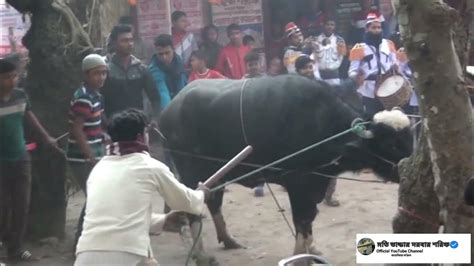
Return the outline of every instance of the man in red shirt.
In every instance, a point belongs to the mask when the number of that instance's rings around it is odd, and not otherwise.
[[[227,27],[227,33],[230,40],[229,44],[222,49],[219,56],[217,64],[216,69],[225,76],[231,79],[241,79],[245,75],[246,71],[246,64],[244,58],[246,54],[250,52],[251,48],[247,46],[243,45],[242,37],[242,33],[238,24],[232,24]]]

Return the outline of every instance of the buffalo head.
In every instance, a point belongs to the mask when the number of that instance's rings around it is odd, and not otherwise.
[[[404,158],[410,156],[413,150],[413,138],[410,128],[410,120],[401,110],[395,109],[391,111],[383,111],[376,114],[370,124],[365,131],[357,133],[360,138],[356,141],[347,144],[345,153],[347,160],[345,160],[346,166],[352,170],[357,170],[365,168],[370,168],[379,176],[388,181],[399,182],[399,179],[397,166],[399,161]]]

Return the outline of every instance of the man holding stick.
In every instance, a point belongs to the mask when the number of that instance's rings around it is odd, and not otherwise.
[[[135,109],[129,109],[115,115],[108,126],[108,131],[113,143],[107,147],[107,154],[95,167],[92,171],[87,182],[87,192],[88,196],[83,231],[77,246],[75,265],[133,265],[152,256],[149,235],[150,228],[154,231],[161,229],[167,217],[163,215],[152,213],[152,195],[157,191],[172,209],[198,215],[202,213],[210,192],[206,186],[202,185],[196,190],[189,189],[178,181],[164,164],[154,159],[149,155],[147,119],[144,113]]]

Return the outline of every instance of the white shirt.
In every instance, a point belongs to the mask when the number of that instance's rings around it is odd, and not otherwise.
[[[320,70],[338,70],[343,60],[345,54],[340,50],[345,50],[345,44],[344,40],[340,37],[334,34],[328,37],[324,34],[322,34],[317,37],[318,47],[319,48],[316,52],[316,58]],[[325,45],[323,45],[323,41],[328,38],[328,43]]]
[[[87,200],[83,231],[78,243],[76,254],[87,251],[112,251],[127,252],[147,257],[150,246],[149,230],[151,225],[156,224],[163,225],[163,215],[152,215],[152,195],[158,191],[171,209],[182,211],[198,215],[202,213],[204,205],[204,192],[190,189],[178,181],[164,164],[150,157],[149,153],[133,153],[128,155],[118,156],[106,156],[94,167],[87,182]]]
[[[367,80],[367,77],[373,75],[377,75],[378,71],[377,57],[375,54],[375,48],[364,43],[360,43],[355,45],[351,51],[350,58],[351,62],[349,70],[349,77],[355,77],[360,69],[364,72],[366,80],[364,82],[357,90],[362,96],[370,98],[375,98],[375,80]],[[383,39],[379,47],[381,70],[381,74],[383,74],[393,66],[398,64],[396,56],[396,52],[394,44],[390,40]]]
[[[284,54],[283,61],[284,65],[286,68],[289,74],[293,74],[296,73],[295,64],[296,60],[303,54],[301,50],[294,46],[288,46]]]

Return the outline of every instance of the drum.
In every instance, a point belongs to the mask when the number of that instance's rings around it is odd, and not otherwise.
[[[390,110],[395,107],[402,107],[406,105],[409,101],[413,92],[412,86],[408,80],[399,74],[393,73],[389,73],[381,77],[381,78],[377,83],[375,94],[376,98],[380,100],[380,101],[387,110]]]

